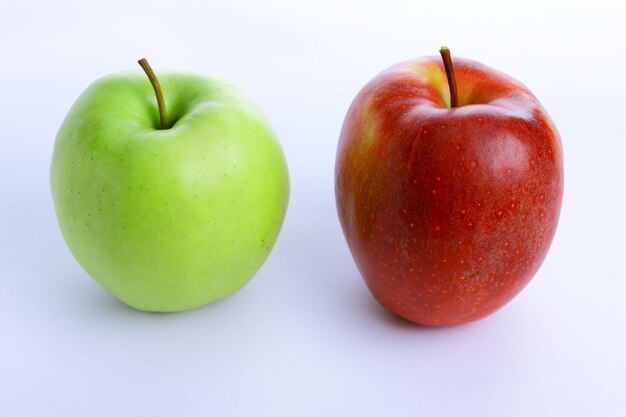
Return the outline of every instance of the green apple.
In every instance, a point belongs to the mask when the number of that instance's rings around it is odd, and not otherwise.
[[[267,258],[280,230],[288,202],[289,182],[285,159],[276,135],[261,111],[239,90],[223,80],[205,76],[175,73],[160,73],[158,78],[144,67],[150,78],[139,72],[115,74],[96,81],[78,98],[61,126],[56,139],[50,173],[52,194],[61,230],[71,252],[91,277],[122,301],[139,310],[164,312],[190,309],[231,295],[247,283]]]

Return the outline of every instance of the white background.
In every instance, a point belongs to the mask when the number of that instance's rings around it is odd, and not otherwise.
[[[102,1],[59,0],[2,3],[0,23],[0,416],[587,416],[623,416],[626,411],[626,255],[625,186],[626,173],[625,82],[626,3],[622,1],[495,1],[317,2],[275,1],[241,4],[230,1]],[[333,174],[336,143],[345,112],[359,89],[381,69],[411,57],[436,54],[443,43],[456,55],[475,59],[522,80],[539,97],[560,130],[565,150],[566,190],[559,230],[545,264],[528,287],[501,311],[477,323],[441,329],[420,328],[389,315],[372,300],[356,269],[340,230],[334,205]],[[177,315],[139,313],[120,303],[87,277],[68,251],[58,229],[49,193],[48,170],[55,134],[70,105],[92,80],[113,72],[138,68],[135,60],[146,55],[155,68],[214,73],[234,81],[262,107],[282,141],[290,168],[292,193],[284,228],[269,259],[249,285],[228,300]]]

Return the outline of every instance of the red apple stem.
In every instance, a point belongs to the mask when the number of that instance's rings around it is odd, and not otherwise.
[[[450,51],[445,45],[440,48],[440,53],[442,57],[447,78],[449,87],[451,104],[451,108],[458,107],[458,95],[456,81]]]
[[[160,120],[161,129],[169,129],[169,125],[168,125],[166,108],[163,93],[159,81],[151,67],[146,59],[144,58],[137,61],[148,77],[150,81],[155,92],[156,97],[157,101]]]

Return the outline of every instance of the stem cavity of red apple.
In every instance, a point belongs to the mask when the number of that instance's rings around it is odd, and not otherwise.
[[[440,48],[440,53],[442,57],[447,78],[449,87],[451,104],[451,108],[458,107],[458,97],[456,81],[450,51],[445,45]]]
[[[169,129],[169,125],[167,119],[167,113],[166,109],[165,102],[159,81],[151,67],[146,59],[144,57],[137,62],[142,68],[148,77],[153,88],[154,89],[157,101],[160,120],[160,125],[161,129]]]

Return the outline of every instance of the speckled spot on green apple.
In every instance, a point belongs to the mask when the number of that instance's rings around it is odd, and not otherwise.
[[[196,75],[169,73],[159,73],[169,114],[170,129],[160,129],[154,91],[144,75],[137,72],[107,76],[93,83],[74,104],[58,133],[51,168],[51,186],[61,230],[70,249],[78,261],[93,278],[124,302],[138,309],[153,311],[175,311],[188,309],[229,296],[246,284],[266,259],[280,229],[288,201],[289,187],[286,163],[277,138],[261,111],[241,92],[223,80]]]

